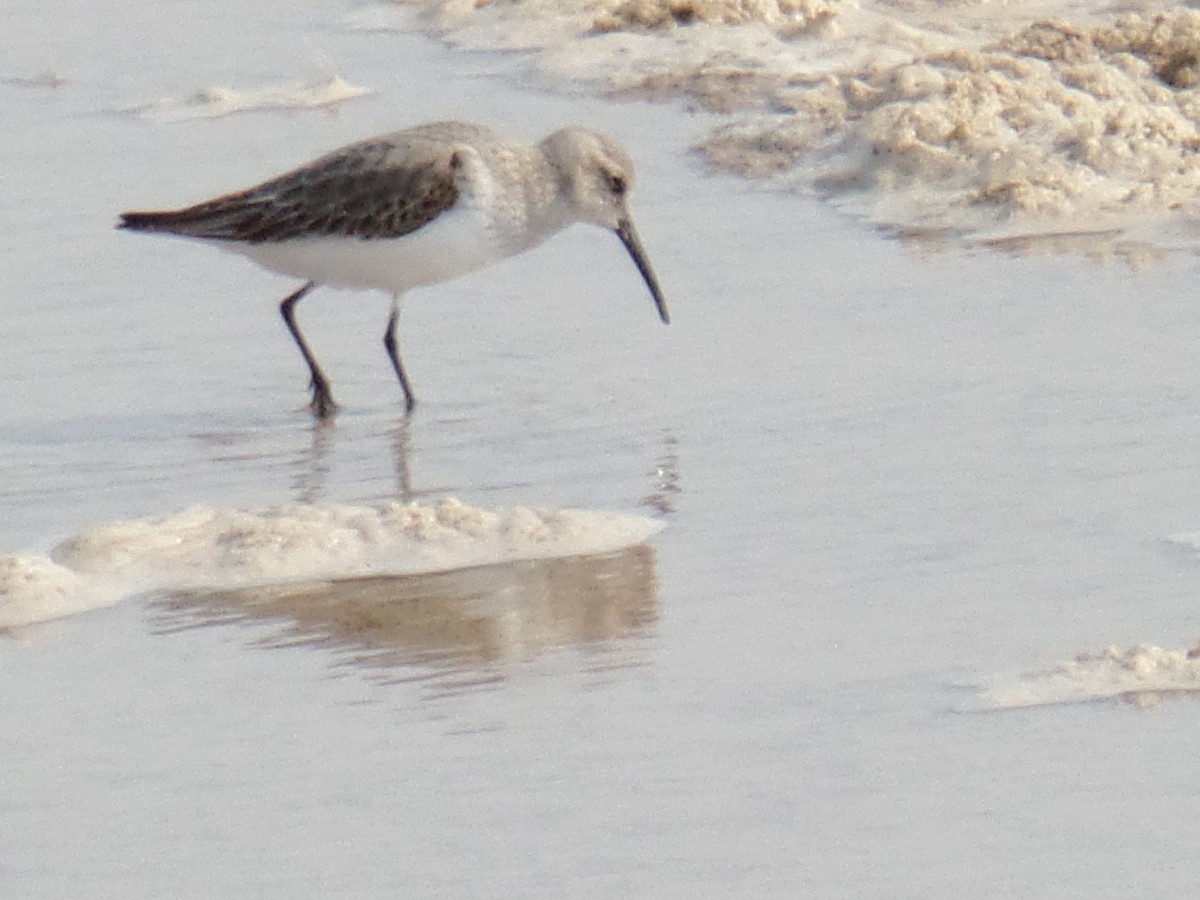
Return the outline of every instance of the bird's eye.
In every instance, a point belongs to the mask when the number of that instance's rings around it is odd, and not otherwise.
[[[623,176],[615,174],[607,173],[606,176],[609,188],[612,193],[617,196],[623,196],[627,189],[627,182]]]

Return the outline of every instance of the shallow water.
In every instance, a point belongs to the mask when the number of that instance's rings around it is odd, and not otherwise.
[[[892,240],[813,200],[706,173],[687,149],[715,124],[708,114],[528,91],[511,77],[521,58],[448,51],[414,34],[347,28],[354,11],[336,4],[299,16],[287,5],[70,9],[18,3],[5,41],[0,86],[13,123],[0,155],[12,201],[0,207],[4,420],[0,435],[0,553],[46,554],[60,540],[117,520],[171,515],[198,504],[225,510],[458,498],[471,506],[575,508],[651,517],[665,526],[648,544],[612,554],[409,577],[154,593],[12,633],[0,643],[7,698],[0,736],[0,893],[12,897],[607,896],[1087,897],[1189,891],[1195,704],[1171,701],[1199,685],[1184,652],[1195,643],[1199,389],[1192,253],[1040,255]],[[580,227],[516,261],[406,299],[401,342],[422,405],[406,425],[381,346],[387,299],[322,290],[299,313],[346,409],[331,428],[314,427],[305,409],[304,371],[274,308],[291,286],[229,255],[112,231],[118,210],[192,201],[257,180],[352,139],[444,115],[483,120],[528,137],[580,120],[616,134],[638,159],[637,222],[675,315],[664,329],[618,242]],[[368,94],[336,106],[165,118],[145,105],[222,86],[258,97],[279,84],[310,84],[331,67]],[[1153,715],[1109,697],[1161,697]],[[1166,651],[1102,652],[1147,643]]]

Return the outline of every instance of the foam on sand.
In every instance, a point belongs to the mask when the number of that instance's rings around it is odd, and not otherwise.
[[[461,46],[528,50],[531,69],[548,82],[610,94],[657,99],[675,97],[725,116],[700,148],[711,164],[720,169],[821,194],[878,224],[906,234],[957,234],[989,242],[1084,231],[1167,244],[1200,233],[1200,168],[1194,164],[1200,140],[1200,12],[1152,0],[1093,10],[1077,3],[945,4],[929,0],[535,0],[524,3],[476,3],[469,0],[405,0],[423,13],[425,24]]]
[[[1005,709],[1111,700],[1130,702],[1140,706],[1152,706],[1165,697],[1200,693],[1200,647],[1175,651],[1143,643],[1124,651],[1112,646],[1099,653],[1085,653],[1049,669],[1025,674],[1015,679],[997,683],[984,692],[980,699],[985,709]]]
[[[1193,164],[1200,139],[1200,105],[1189,87],[1198,77],[1194,48],[1200,45],[1200,13],[1184,10],[1149,18],[1131,15],[1090,27],[1057,21],[1034,22],[982,47],[943,49],[890,66],[831,76],[811,85],[789,85],[771,92],[773,112],[721,127],[704,145],[712,163],[749,176],[786,173],[880,223],[899,229],[948,229],[979,232],[982,238],[1058,230],[1134,228],[1145,220],[1196,219],[1200,170]]]
[[[167,517],[108,523],[61,542],[46,557],[14,556],[0,558],[0,627],[13,627],[109,605],[127,596],[148,591],[191,589],[223,589],[327,579],[437,572],[505,562],[598,554],[640,544],[660,529],[660,523],[642,517],[581,510],[538,510],[520,507],[492,512],[446,498],[434,506],[394,503],[365,506],[326,504],[245,510],[196,506]]]
[[[44,557],[20,555],[0,556],[0,628],[14,627],[67,616],[110,604],[117,600],[113,590],[97,581],[90,584],[80,575]]]
[[[131,110],[146,118],[161,122],[173,122],[209,118],[218,118],[241,112],[272,110],[307,109],[335,106],[370,93],[368,89],[353,85],[336,73],[328,73],[306,82],[283,82],[252,89],[238,89],[222,86],[210,86],[184,98],[166,98],[136,107]]]

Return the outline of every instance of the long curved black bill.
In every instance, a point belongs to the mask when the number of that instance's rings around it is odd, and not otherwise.
[[[619,221],[616,233],[629,253],[645,281],[657,308],[661,321],[669,325],[670,318],[666,303],[656,277],[645,253],[632,222],[628,217]]]

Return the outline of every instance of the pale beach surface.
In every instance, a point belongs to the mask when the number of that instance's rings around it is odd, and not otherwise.
[[[1200,630],[1200,306],[1197,289],[1200,12],[1132,2],[1119,13],[1074,3],[584,2],[61,4],[13,0],[0,39],[0,338],[0,672],[0,896],[16,898],[642,897],[1017,898],[1189,896],[1195,882],[1193,747],[1200,732]],[[612,134],[638,162],[633,210],[673,315],[664,328],[614,235],[581,225],[502,265],[405,297],[399,339],[422,402],[407,421],[381,342],[389,298],[319,288],[298,312],[344,408],[333,424],[316,425],[306,409],[305,372],[276,307],[297,284],[205,247],[115,231],[119,211],[184,205],[252,184],[357,139],[444,117],[478,121],[523,140],[578,122]]]

